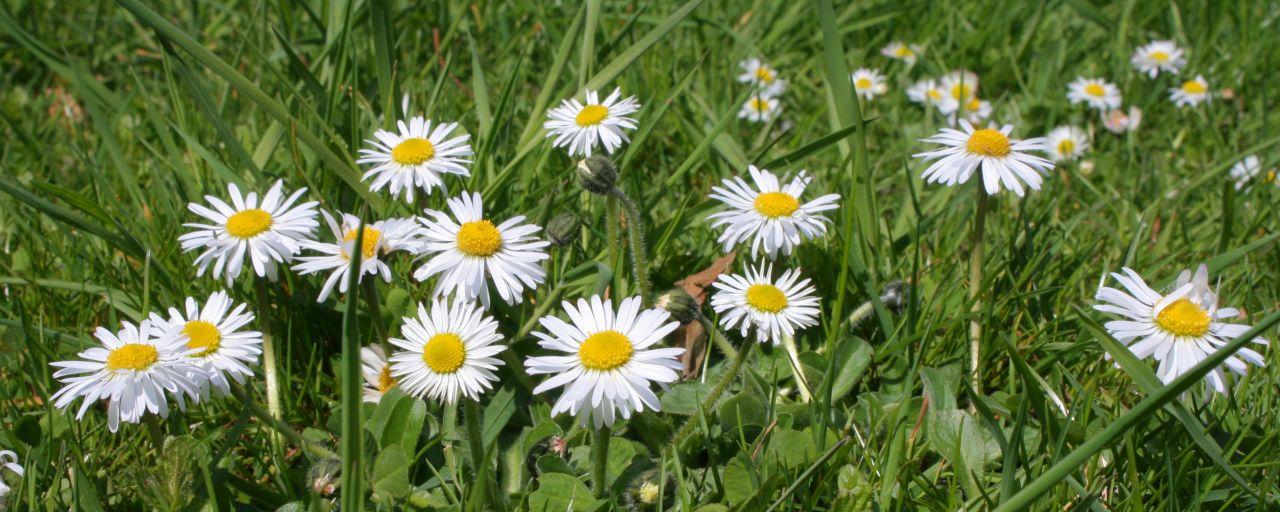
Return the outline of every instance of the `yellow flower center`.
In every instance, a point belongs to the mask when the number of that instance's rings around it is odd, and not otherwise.
[[[392,377],[389,365],[385,365],[379,374],[377,386],[380,393],[385,394],[396,385],[396,380]]]
[[[262,209],[255,208],[240,211],[230,216],[226,223],[226,230],[231,236],[242,239],[252,238],[270,229],[273,224],[273,220],[270,214]]]
[[[856,89],[863,90],[870,89],[873,85],[871,80],[867,78],[860,78],[855,81],[855,85]]]
[[[1059,153],[1063,155],[1071,155],[1075,148],[1075,144],[1073,140],[1069,139],[1065,139],[1059,142],[1057,149]]]
[[[786,296],[780,289],[775,286],[767,284],[757,284],[749,287],[745,292],[745,296],[747,304],[757,310],[770,313],[776,313],[786,308],[788,304],[788,300]]]
[[[1003,157],[1009,154],[1011,150],[1010,141],[1004,134],[997,130],[988,128],[976,130],[970,137],[966,145],[969,153],[993,157]]]
[[[897,57],[904,58],[914,56],[914,52],[906,45],[902,45],[897,48],[894,53]]]
[[[751,101],[751,107],[754,111],[759,112],[764,112],[769,109],[767,101],[763,99],[757,97],[753,97]]]
[[[609,330],[596,333],[586,338],[580,346],[578,352],[582,365],[592,370],[608,371],[624,365],[630,360],[634,349],[629,339],[623,334],[617,331]]]
[[[381,231],[365,225],[364,230],[364,235],[361,247],[362,257],[367,260],[374,257],[381,235]],[[347,231],[343,239],[344,242],[353,242],[357,237],[357,230],[353,229]],[[346,256],[345,250],[341,253]]]
[[[973,94],[973,87],[969,84],[963,83],[961,84],[957,84],[951,87],[950,93],[953,99],[960,100],[968,98]]]
[[[1181,298],[1166,307],[1156,316],[1155,323],[1164,330],[1176,336],[1198,337],[1204,335],[1209,329],[1212,320],[1206,311],[1186,298]]]
[[[113,371],[122,370],[142,371],[147,369],[159,359],[159,353],[155,347],[147,344],[129,343],[109,352],[106,362],[106,368]]]
[[[927,96],[932,100],[939,100],[942,98],[942,94],[940,90],[936,89],[929,89],[927,92]]]
[[[608,108],[602,105],[587,105],[578,113],[575,120],[577,125],[581,127],[586,127],[600,124],[603,121],[608,117],[609,112]]]
[[[774,78],[774,74],[771,69],[763,65],[758,67],[755,73],[756,78],[760,81],[767,84],[773,82]]]
[[[788,217],[799,208],[799,202],[795,197],[783,192],[767,192],[759,194],[754,202],[754,208],[761,214],[769,218]]]
[[[1277,177],[1277,171],[1274,169],[1268,171],[1263,179],[1264,183],[1272,183],[1276,181]]]
[[[1085,86],[1084,90],[1088,95],[1096,97],[1103,97],[1106,93],[1105,89],[1102,85],[1095,83],[1090,83]]]
[[[188,349],[200,349],[201,351],[193,355],[193,357],[206,357],[214,353],[220,348],[221,334],[215,325],[209,322],[198,320],[191,320],[186,323],[182,331],[189,339],[187,345]]]
[[[1161,63],[1167,62],[1171,58],[1166,52],[1160,51],[1152,51],[1149,56],[1152,60]]]
[[[967,103],[964,109],[971,112],[976,112],[980,110],[981,105],[981,101],[975,97],[974,99]]]
[[[1186,93],[1191,94],[1202,94],[1206,92],[1207,88],[1204,84],[1196,80],[1185,81],[1181,89]]]
[[[460,227],[457,238],[457,248],[467,255],[479,257],[487,257],[497,252],[502,246],[502,238],[500,233],[493,223],[487,220],[481,220],[463,223]]]
[[[441,374],[451,374],[458,370],[463,364],[466,354],[466,348],[462,340],[457,334],[449,333],[439,333],[430,338],[423,348],[423,360],[432,371]]]
[[[407,138],[393,148],[391,154],[392,160],[401,165],[419,165],[432,159],[435,155],[435,147],[429,140],[421,138]]]

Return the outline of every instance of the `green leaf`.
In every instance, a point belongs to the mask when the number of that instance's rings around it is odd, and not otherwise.
[[[672,386],[660,399],[663,412],[669,414],[691,416],[698,413],[702,400],[711,392],[711,386],[705,383],[697,382],[684,382]]]
[[[560,473],[550,473],[540,476],[537,481],[538,488],[528,496],[529,512],[585,512],[594,510],[598,503],[587,486],[579,479],[571,475]]]
[[[424,402],[404,393],[397,388],[393,388],[384,395],[376,406],[373,413],[365,423],[366,428],[373,436],[379,447],[385,448],[390,445],[398,445],[407,450],[415,450],[427,413],[427,407]]]
[[[413,463],[411,454],[398,445],[393,444],[382,449],[374,463],[372,476],[370,482],[376,500],[382,503],[391,503],[391,500],[399,499],[408,496],[412,488],[409,479],[409,469]]]
[[[515,391],[513,386],[505,386],[494,393],[483,411],[484,421],[483,433],[484,445],[487,447],[493,444],[502,430],[508,423],[516,411],[517,405],[515,401]]]
[[[730,504],[736,506],[745,502],[753,496],[758,486],[756,478],[745,465],[741,458],[735,457],[726,464],[723,471],[724,492],[725,500]]]

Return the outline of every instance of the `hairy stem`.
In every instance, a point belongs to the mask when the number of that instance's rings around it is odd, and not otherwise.
[[[267,409],[271,418],[281,422],[283,418],[279,392],[278,371],[274,341],[268,313],[271,307],[271,303],[268,295],[267,281],[264,277],[258,276],[254,278],[257,304],[257,317],[259,330],[262,334],[262,353],[263,371],[266,383]],[[272,435],[273,445],[277,445],[280,437]]]
[[[611,192],[623,205],[627,221],[627,234],[629,249],[632,256],[634,274],[639,295],[645,304],[650,304],[650,284],[647,249],[644,239],[644,227],[636,204],[618,187],[614,187]]]
[[[465,413],[464,422],[466,428],[472,468],[475,478],[471,486],[468,504],[468,510],[483,510],[493,505],[489,482],[490,468],[484,445],[482,430],[483,417],[480,408],[475,400],[463,398],[465,405]]]
[[[754,342],[747,342],[738,351],[730,365],[717,383],[703,400],[699,412],[687,420],[674,436],[672,446],[677,448],[682,445],[686,438],[691,435],[694,429],[699,422],[701,415],[712,409],[719,398],[728,388],[732,384],[755,344]]]
[[[608,494],[608,485],[607,474],[609,443],[611,436],[611,427],[605,424],[596,431],[596,437],[593,441],[592,446],[592,473],[593,477],[594,493],[597,498],[605,498]]]
[[[985,220],[988,207],[988,196],[978,181],[976,211],[970,243],[970,261],[969,298],[971,303],[969,332],[970,338],[970,351],[971,387],[977,395],[983,394],[980,352],[982,331],[981,315],[982,305],[980,294],[983,275],[983,259]]]

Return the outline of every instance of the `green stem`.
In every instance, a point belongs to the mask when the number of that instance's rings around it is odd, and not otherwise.
[[[278,370],[274,340],[268,314],[271,310],[271,304],[267,288],[267,282],[264,277],[258,276],[255,279],[255,286],[257,306],[257,317],[259,330],[262,334],[262,353],[263,371],[266,383],[267,405],[270,416],[277,421],[282,421],[283,417],[279,391]],[[278,436],[272,436],[273,446],[278,446],[279,442]]]
[[[618,187],[614,187],[610,193],[622,203],[627,219],[627,235],[629,248],[632,255],[634,273],[638,292],[645,304],[650,303],[650,283],[647,250],[644,239],[644,228],[637,205]]]
[[[338,458],[335,453],[321,445],[307,441],[302,435],[272,416],[250,397],[246,393],[238,384],[232,383],[230,389],[232,394],[236,399],[245,404],[251,415],[266,423],[268,427],[314,455],[324,458]]]
[[[687,437],[691,435],[702,414],[712,409],[721,395],[728,389],[748,357],[753,347],[756,343],[752,342],[747,342],[738,350],[736,355],[717,384],[704,399],[697,414],[686,421],[674,436],[672,446],[678,449],[683,443]]]
[[[158,455],[163,451],[165,436],[163,427],[158,416],[151,414],[144,414],[143,419]]]
[[[983,395],[980,352],[982,331],[981,317],[982,305],[980,293],[982,285],[985,222],[989,199],[979,179],[975,188],[977,195],[977,203],[970,243],[970,262],[969,297],[971,304],[971,314],[969,330],[970,344],[970,353],[971,385],[976,395]]]
[[[465,413],[464,422],[466,428],[472,468],[475,478],[469,491],[468,510],[483,510],[493,505],[489,482],[490,468],[484,444],[482,430],[483,417],[477,401],[463,398],[465,405]]]
[[[609,443],[611,436],[611,429],[609,425],[604,425],[597,430],[597,434],[592,445],[593,475],[594,494],[598,498],[604,498],[608,496],[608,490],[607,469],[608,463]]]

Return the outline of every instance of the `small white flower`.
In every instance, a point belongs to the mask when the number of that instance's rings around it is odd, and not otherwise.
[[[1280,181],[1277,181],[1277,172],[1274,168],[1263,173],[1260,158],[1256,155],[1248,155],[1240,161],[1233,165],[1230,171],[1230,177],[1236,182],[1235,185],[1236,190],[1240,190],[1258,181],[1265,183],[1280,185]]]
[[[589,90],[585,93],[586,104],[574,99],[565,99],[560,106],[549,111],[544,127],[548,130],[547,138],[554,138],[553,147],[567,146],[569,157],[590,156],[597,144],[603,145],[605,152],[611,154],[628,139],[624,130],[635,130],[636,122],[629,115],[639,110],[640,105],[634,96],[619,100],[621,94],[620,89],[616,88],[603,102],[599,101],[597,91]]]
[[[738,118],[754,122],[767,122],[775,118],[780,110],[780,104],[779,99],[761,95],[753,95],[743,104],[738,114]]]
[[[914,65],[918,57],[924,51],[921,46],[914,44],[905,44],[899,41],[894,41],[881,49],[881,54],[892,59],[904,61],[908,66]]]
[[[152,326],[160,332],[160,336],[173,336],[183,343],[188,353],[189,362],[201,368],[209,383],[224,397],[230,392],[228,376],[238,384],[255,375],[250,367],[257,365],[262,352],[262,333],[254,331],[239,331],[254,320],[254,314],[248,311],[245,304],[235,304],[223,290],[211,294],[202,308],[194,298],[188,297],[185,302],[185,311],[170,307],[168,320],[153,312],[150,317]]]
[[[484,310],[474,303],[455,299],[451,306],[447,300],[434,299],[429,311],[419,302],[417,317],[405,317],[402,333],[405,339],[391,338],[390,342],[401,349],[391,356],[391,375],[405,392],[420,398],[427,397],[453,404],[459,396],[476,400],[499,379],[494,372],[502,362],[494,357],[507,347],[494,343],[504,338],[498,331],[498,322],[484,314]]]
[[[943,97],[936,103],[941,113],[945,115],[949,115],[958,110],[963,106],[970,104],[977,96],[979,81],[978,77],[975,73],[965,70],[957,70],[949,73],[941,79],[939,84]]]
[[[1059,126],[1051,131],[1046,138],[1048,151],[1051,160],[1055,162],[1074,160],[1083,155],[1089,149],[1089,141],[1087,135],[1082,129],[1072,126]]]
[[[885,77],[877,70],[868,68],[861,68],[854,71],[851,75],[851,79],[857,95],[867,100],[870,100],[887,92],[888,88]]]
[[[659,400],[649,387],[652,381],[662,386],[678,380],[682,365],[678,357],[684,352],[684,348],[651,348],[679,326],[661,309],[641,309],[641,297],[631,297],[622,300],[616,313],[610,301],[596,295],[588,299],[579,299],[576,306],[566,301],[562,305],[572,324],[553,316],[545,316],[538,321],[547,332],[534,332],[540,346],[564,354],[529,357],[524,363],[529,374],[556,374],[533,389],[536,394],[563,386],[564,390],[553,406],[552,415],[565,412],[577,416],[581,425],[593,424],[597,428],[614,423],[617,416],[627,419],[634,412],[661,410]]]
[[[435,296],[452,293],[467,301],[480,300],[487,308],[491,302],[487,281],[492,281],[501,298],[509,304],[522,302],[522,290],[534,288],[544,281],[545,271],[539,263],[549,257],[544,250],[550,244],[534,236],[542,228],[531,224],[524,224],[525,216],[517,216],[497,225],[484,217],[482,200],[479,193],[465,194],[447,201],[452,216],[442,211],[426,210],[426,217],[418,219],[424,228],[417,242],[421,253],[432,256],[412,274],[417,280],[424,281],[439,274],[435,289]]]
[[[1193,79],[1185,81],[1180,87],[1169,89],[1170,93],[1170,100],[1174,102],[1177,107],[1196,106],[1210,101],[1212,97],[1207,80],[1202,75],[1198,75]]]
[[[781,185],[777,176],[765,169],[749,166],[748,170],[755,184],[754,188],[739,176],[726,179],[719,186],[713,187],[710,197],[726,204],[729,209],[708,216],[713,228],[726,227],[718,239],[727,253],[737,245],[753,238],[751,254],[756,255],[762,248],[771,260],[779,253],[790,254],[793,248],[806,239],[816,238],[825,235],[830,220],[819,213],[837,208],[838,194],[828,194],[802,204],[799,199],[812,179],[802,170],[786,187]]]
[[[1186,63],[1183,50],[1172,41],[1164,40],[1157,40],[1137,49],[1131,59],[1132,65],[1141,72],[1146,74],[1151,78],[1155,78],[1162,71],[1177,75]]]
[[[1119,134],[1135,130],[1140,126],[1142,119],[1142,111],[1135,106],[1130,106],[1127,113],[1122,109],[1117,109],[1101,112],[1102,121],[1105,128],[1109,131]]]
[[[340,293],[347,293],[349,284],[348,273],[350,265],[350,255],[354,252],[360,219],[352,214],[340,213],[341,225],[328,212],[321,211],[331,231],[334,242],[304,241],[302,247],[321,254],[313,256],[300,256],[294,269],[303,275],[321,272],[331,272],[316,301],[324,303],[336,285]],[[384,259],[390,253],[401,250],[411,253],[416,253],[414,238],[418,233],[417,220],[410,218],[384,220],[365,225],[361,251],[361,275],[358,281],[362,281],[364,274],[380,274],[385,282],[391,282],[391,268]]]
[[[1122,102],[1121,93],[1115,85],[1099,78],[1091,78],[1079,77],[1068,85],[1067,97],[1072,104],[1083,103],[1096,110],[1105,111],[1119,108]]]
[[[922,105],[937,105],[944,99],[945,93],[938,81],[933,79],[927,79],[916,82],[906,90],[909,100]]]
[[[1013,125],[1006,125],[1000,129],[988,128],[976,129],[965,120],[960,120],[961,130],[944,128],[935,136],[922,140],[926,142],[944,144],[943,148],[912,155],[927,161],[936,159],[922,175],[927,182],[944,184],[950,186],[966,183],[975,171],[981,171],[984,188],[989,195],[1000,191],[1002,185],[1019,196],[1024,194],[1021,181],[1033,190],[1038,190],[1043,179],[1041,175],[1053,167],[1053,163],[1039,156],[1031,155],[1026,151],[1044,151],[1044,138],[1021,140],[1009,139]]]
[[[398,385],[391,372],[391,367],[387,360],[384,350],[380,345],[377,344],[361,348],[362,377],[365,383],[363,390],[363,401],[367,402],[378,403],[385,394]]]
[[[6,469],[14,473],[20,477],[24,476],[24,468],[18,462],[19,460],[15,452],[8,450],[0,450],[0,468]],[[0,499],[3,499],[10,492],[11,488],[4,482],[3,475],[0,475]],[[0,501],[0,505],[3,505],[3,501]]]
[[[208,195],[204,197],[213,208],[194,203],[188,205],[189,210],[209,220],[213,224],[187,223],[183,225],[195,230],[179,237],[183,251],[203,250],[195,260],[198,276],[202,276],[212,263],[212,277],[224,276],[229,286],[240,273],[247,253],[256,276],[264,276],[273,281],[277,279],[276,263],[289,263],[300,249],[300,242],[308,240],[318,224],[315,219],[317,202],[307,202],[294,206],[295,202],[307,191],[304,187],[283,199],[282,182],[278,180],[259,201],[256,191],[243,196],[235,184],[228,184],[231,205],[216,197]]]
[[[416,189],[421,188],[424,194],[430,194],[436,187],[446,189],[442,176],[448,173],[465,177],[471,176],[466,166],[471,163],[472,149],[468,143],[469,135],[465,133],[451,138],[458,123],[437,123],[432,129],[432,121],[418,116],[410,119],[408,123],[398,121],[398,132],[378,130],[373,139],[365,140],[373,149],[361,149],[357,164],[374,164],[363,176],[364,180],[373,179],[369,189],[376,191],[388,186],[392,197],[397,198],[403,196],[408,203],[413,203]]]
[[[84,398],[75,418],[80,419],[91,405],[100,400],[108,400],[108,427],[111,432],[117,432],[120,421],[137,424],[146,412],[166,417],[169,410],[165,392],[171,393],[181,409],[185,407],[185,396],[197,401],[208,377],[202,368],[191,363],[191,350],[177,337],[171,334],[160,334],[147,319],[136,325],[125,321],[117,334],[99,326],[94,334],[103,346],[90,348],[78,354],[79,360],[52,362],[51,366],[59,369],[52,375],[65,385],[50,397],[54,406],[61,409],[68,407],[76,398]]]
[[[989,102],[974,97],[964,104],[963,108],[956,108],[956,105],[949,105],[945,113],[949,126],[954,127],[958,125],[960,120],[966,120],[971,124],[978,125],[990,118],[993,109]]]
[[[775,97],[784,92],[787,86],[787,82],[780,78],[775,69],[757,58],[751,58],[738,63],[743,72],[737,78],[738,82],[750,84],[758,89],[757,94],[769,97]]]
[[[776,281],[772,276],[772,265],[748,269],[745,276],[733,274],[721,274],[713,284],[716,291],[711,300],[712,308],[721,315],[720,324],[727,330],[738,329],[744,338],[754,328],[757,341],[763,343],[781,344],[784,337],[793,337],[798,329],[817,325],[819,302],[809,278],[802,279],[799,270],[786,270]]]

